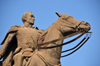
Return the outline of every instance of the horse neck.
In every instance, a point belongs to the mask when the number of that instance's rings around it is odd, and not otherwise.
[[[45,38],[44,43],[50,41],[58,39],[61,37],[63,37],[63,35],[60,30],[58,26],[56,25],[51,25],[53,26],[49,27],[49,29],[47,29],[48,32]],[[62,43],[62,40],[55,42],[57,45]],[[53,46],[52,45],[54,46],[54,44],[49,44],[49,46]]]
[[[49,27],[49,29],[47,29],[48,31],[47,35],[45,37],[44,43],[47,42],[57,39],[61,37],[63,37],[62,33],[57,29],[55,25],[51,25],[53,26]],[[49,52],[51,56],[52,54],[52,58],[53,57],[57,56],[55,57],[60,59],[61,54],[62,46],[60,47],[56,47],[51,49],[47,49],[49,55]],[[45,47],[49,47],[56,46],[63,43],[63,40],[59,40],[59,41],[52,43],[49,44]]]

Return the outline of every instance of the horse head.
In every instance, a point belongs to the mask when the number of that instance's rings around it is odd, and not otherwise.
[[[68,36],[68,32],[70,34],[76,31],[82,31],[80,32],[85,31],[86,31],[86,32],[90,30],[91,28],[90,29],[90,24],[86,22],[82,21],[79,21],[75,19],[71,16],[67,14],[65,14],[63,15],[57,12],[55,13],[57,14],[59,18],[57,21],[58,22],[59,21],[60,24],[59,24],[55,22],[55,24],[60,26],[59,30],[65,35],[67,33]]]

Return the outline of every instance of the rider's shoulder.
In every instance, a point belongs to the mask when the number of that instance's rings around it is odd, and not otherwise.
[[[9,30],[9,32],[12,31],[18,31],[18,28],[22,27],[19,25],[14,25],[16,26],[12,26]]]
[[[37,27],[33,27],[34,30],[35,28],[38,32],[39,33],[41,34],[45,31],[41,29],[40,29]]]
[[[16,25],[11,27],[12,28],[16,27],[17,28],[22,27],[20,25]]]

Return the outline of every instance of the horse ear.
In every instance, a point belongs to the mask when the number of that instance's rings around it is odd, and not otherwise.
[[[59,18],[60,17],[62,16],[63,15],[57,12],[55,12]]]

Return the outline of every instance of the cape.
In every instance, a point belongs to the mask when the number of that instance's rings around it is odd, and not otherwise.
[[[6,40],[7,42],[7,36],[8,38],[9,34],[12,34],[11,41],[8,43],[6,44],[8,44],[11,45],[7,47],[7,50],[3,56],[2,66],[11,66],[12,64],[13,53],[17,47],[17,43],[16,36],[15,38],[16,33],[21,26],[19,25],[15,25],[17,26],[12,26],[7,33],[4,39],[1,43],[2,46],[5,42]],[[9,43],[10,43],[11,44],[9,44]]]

